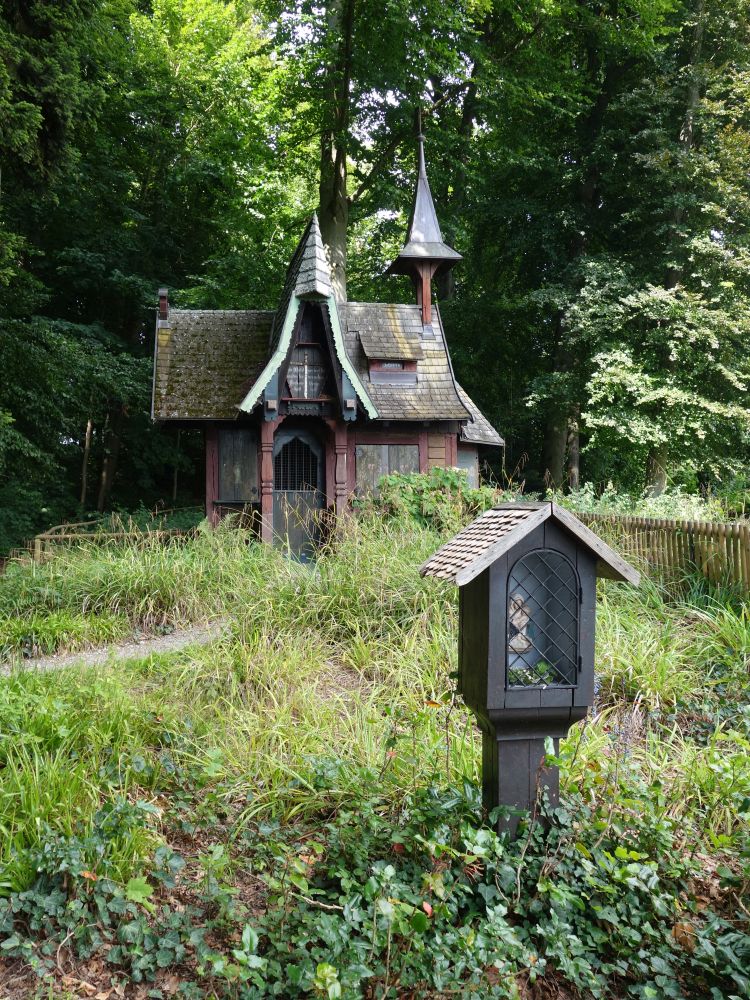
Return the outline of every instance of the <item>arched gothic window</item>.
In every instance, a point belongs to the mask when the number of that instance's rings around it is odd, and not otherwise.
[[[571,686],[576,684],[578,672],[580,587],[577,571],[569,559],[561,553],[550,549],[537,549],[520,558],[514,565],[508,578],[507,685],[514,688],[525,687]]]

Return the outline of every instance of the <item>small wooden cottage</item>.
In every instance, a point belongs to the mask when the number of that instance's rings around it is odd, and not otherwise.
[[[478,449],[501,446],[502,440],[455,379],[437,303],[432,302],[431,279],[455,266],[461,256],[443,242],[426,174],[422,140],[420,136],[418,180],[406,243],[388,273],[408,275],[414,284],[416,303],[396,304],[337,301],[316,216],[311,218],[288,268],[281,299],[275,311],[219,311],[170,309],[166,288],[160,290],[155,349],[152,415],[157,422],[205,429],[206,514],[213,523],[227,510],[249,509],[257,513],[263,539],[283,536],[302,547],[309,532],[310,515],[321,509],[344,510],[352,494],[373,489],[383,473],[425,471],[436,465],[465,468],[472,483],[478,480]]]

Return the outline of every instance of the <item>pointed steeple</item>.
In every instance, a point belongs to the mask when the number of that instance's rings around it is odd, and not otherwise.
[[[424,152],[424,135],[418,134],[418,173],[416,189],[408,229],[406,242],[402,250],[387,270],[387,274],[406,275],[411,277],[416,289],[417,301],[422,307],[424,325],[431,323],[431,281],[434,276],[447,272],[463,257],[443,241],[427,177]]]
[[[314,297],[327,297],[332,294],[331,272],[321,235],[317,215],[314,213],[298,247],[299,259],[294,291],[301,298]]]

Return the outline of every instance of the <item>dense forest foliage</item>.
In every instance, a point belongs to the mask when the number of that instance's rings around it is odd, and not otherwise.
[[[421,108],[432,186],[446,237],[465,259],[438,291],[458,376],[507,440],[506,469],[534,485],[613,481],[619,489],[661,491],[669,479],[693,489],[741,474],[747,462],[750,301],[750,61],[747,0],[385,0],[326,0],[285,4],[268,0],[4,0],[0,37],[0,544],[5,548],[48,524],[88,511],[184,501],[200,494],[200,435],[155,429],[149,407],[156,288],[165,283],[175,305],[211,308],[274,307],[287,261],[310,213],[316,207],[337,273],[352,299],[410,300],[407,285],[381,276],[403,237],[413,184],[415,118]]]

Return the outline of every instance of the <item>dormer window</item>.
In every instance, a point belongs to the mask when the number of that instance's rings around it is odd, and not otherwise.
[[[341,373],[331,346],[322,309],[318,304],[305,303],[301,308],[287,361],[280,369],[279,379],[281,388],[279,414],[285,416],[332,416],[340,397]]]
[[[372,385],[416,386],[418,379],[418,363],[425,357],[420,335],[422,327],[419,313],[412,307],[384,306],[382,321],[376,324],[368,323],[364,328],[353,332],[359,338],[363,352],[368,362],[369,378]]]
[[[370,359],[369,365],[370,382],[375,384],[417,385],[417,360],[404,360]]]

